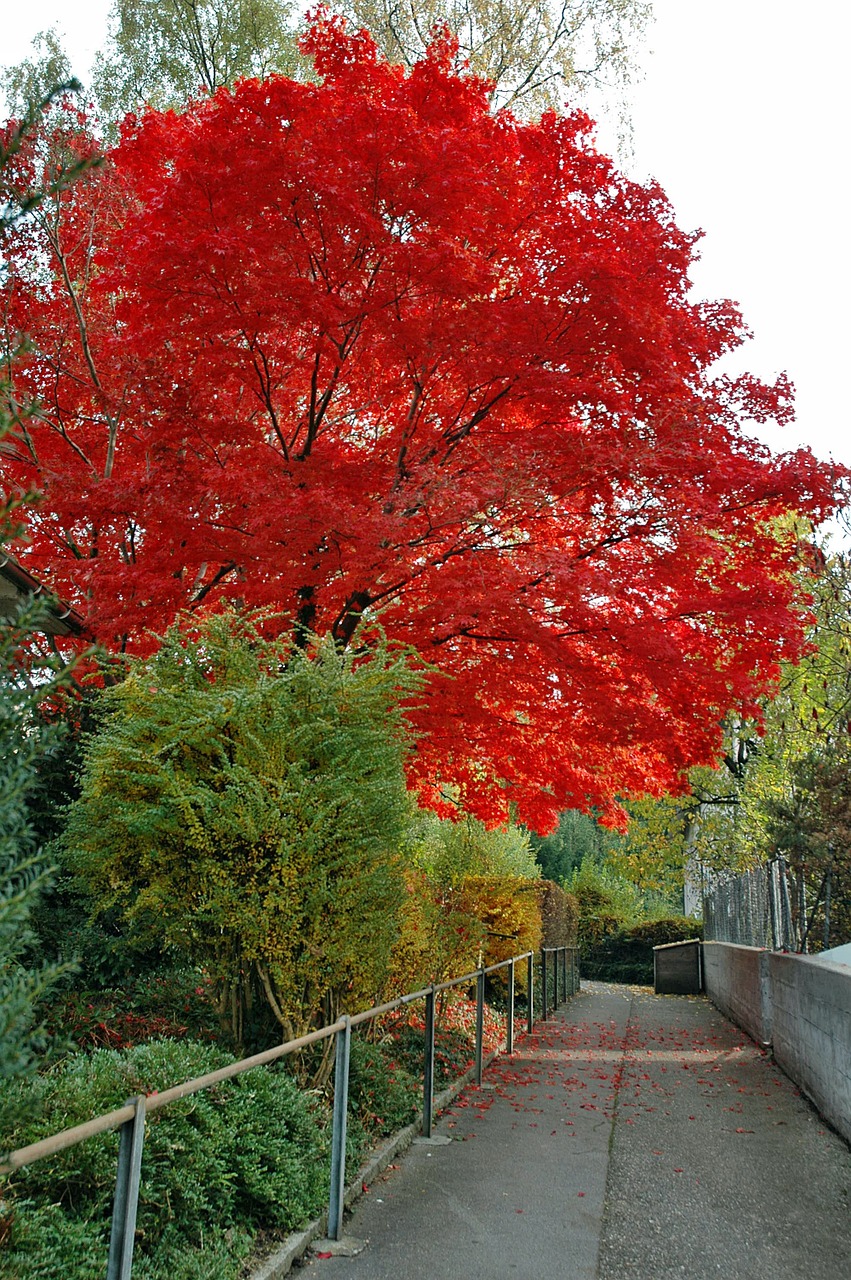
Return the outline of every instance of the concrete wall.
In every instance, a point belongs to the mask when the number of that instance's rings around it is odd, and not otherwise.
[[[772,1011],[768,967],[768,953],[761,949],[716,942],[704,942],[703,947],[703,977],[706,993],[718,1008],[741,1027],[759,1044],[768,1045],[771,1040]]]
[[[759,1043],[770,1044],[777,1062],[816,1105],[819,1111],[847,1140],[851,1141],[851,967],[821,962],[806,956],[772,952],[724,943],[708,942],[703,945],[705,991],[714,1004]]]
[[[772,1048],[777,1062],[814,1102],[818,1110],[851,1142],[851,968],[817,961],[804,956],[768,952],[773,1011]]]

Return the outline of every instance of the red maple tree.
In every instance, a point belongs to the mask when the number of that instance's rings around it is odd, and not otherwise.
[[[143,647],[145,628],[163,629],[178,610],[214,607],[225,598],[280,608],[300,636],[313,629],[350,643],[359,619],[377,612],[390,635],[411,644],[437,669],[415,718],[422,734],[411,779],[432,804],[450,780],[466,808],[492,821],[509,812],[542,829],[567,805],[612,807],[616,794],[675,787],[683,769],[717,752],[721,720],[732,706],[750,715],[783,659],[799,652],[794,538],[777,532],[791,510],[820,521],[836,504],[838,477],[806,451],[777,458],[742,433],[743,420],[788,417],[788,386],[711,377],[714,359],[743,340],[742,321],[731,304],[689,302],[689,271],[697,237],[680,232],[661,189],[630,182],[591,146],[586,116],[548,114],[532,125],[489,110],[485,87],[452,71],[452,42],[441,38],[409,74],[380,60],[369,37],[321,17],[306,38],[320,81],[247,81],[176,113],[152,113],[130,124],[102,172],[64,193],[10,252],[4,300],[7,331],[31,333],[36,353],[17,362],[15,396],[41,402],[3,465],[8,483],[44,491],[25,561],[79,607],[105,644]]]

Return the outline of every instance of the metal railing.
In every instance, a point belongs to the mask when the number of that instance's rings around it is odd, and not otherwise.
[[[100,1133],[120,1129],[118,1162],[106,1280],[130,1280],[140,1186],[146,1118],[169,1104],[242,1073],[270,1063],[336,1035],[331,1154],[331,1175],[328,1214],[328,1237],[340,1239],[344,1206],[346,1126],[348,1106],[350,1046],[352,1028],[422,999],[425,1003],[422,1130],[425,1137],[432,1137],[435,1051],[435,997],[445,990],[476,983],[476,1029],[474,1071],[476,1083],[481,1084],[483,1066],[485,978],[490,974],[508,968],[505,1052],[510,1056],[514,1050],[515,967],[526,962],[528,1034],[533,1031],[535,1004],[535,952],[526,952],[501,962],[403,996],[354,1015],[344,1015],[331,1025],[160,1092],[131,1098],[119,1108],[10,1153],[0,1165],[0,1176],[76,1145]],[[562,1001],[580,989],[576,948],[545,948],[540,951],[541,999],[544,1019],[558,1005],[560,988]],[[553,971],[553,1004],[548,1000],[550,957]]]
[[[578,951],[578,947],[565,947],[542,948],[540,952],[542,1020],[546,1021],[549,1009],[555,1009],[569,997],[578,993],[580,983]],[[549,957],[552,957],[552,981],[553,1003],[549,1005]]]

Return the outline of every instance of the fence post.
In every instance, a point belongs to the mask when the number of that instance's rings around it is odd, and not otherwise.
[[[530,952],[527,959],[527,980],[528,1002],[527,1030],[529,1035],[533,1034],[534,1022],[534,952]]]
[[[107,1280],[130,1280],[134,1245],[146,1114],[146,1102],[144,1094],[128,1100],[127,1105],[135,1105],[135,1117],[121,1125],[118,1162],[108,1260]]]
[[[481,1085],[482,1079],[483,1053],[484,1005],[484,987],[485,977],[484,970],[480,969],[477,974],[477,981],[476,994],[477,998],[476,1021],[475,1070],[477,1084]]]
[[[567,958],[567,947],[565,946],[561,952],[562,976],[563,999],[567,1000],[568,997],[573,995],[573,991],[568,991]]]
[[[542,1003],[542,1021],[546,1022],[547,1018],[548,1002],[547,950],[542,947],[541,952],[541,981]]]
[[[433,983],[425,998],[425,1034],[423,1093],[423,1136],[432,1137],[433,1108],[435,1027],[435,993]]]
[[[347,1014],[343,1019],[344,1027],[336,1032],[336,1049],[332,1133],[331,1175],[328,1220],[328,1236],[334,1240],[340,1240],[344,1205],[346,1135],[351,1031],[350,1020]]]
[[[508,986],[506,1044],[506,1054],[510,1057],[514,1050],[514,1013],[515,991],[515,963],[513,958],[509,961]]]

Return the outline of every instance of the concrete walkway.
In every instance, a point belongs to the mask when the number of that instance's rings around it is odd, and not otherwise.
[[[346,1235],[369,1241],[357,1257],[308,1257],[305,1265],[315,1276],[351,1280],[657,1280],[683,1276],[693,1280],[844,1280],[851,1278],[851,1154],[847,1145],[828,1128],[767,1056],[701,997],[654,996],[645,989],[584,983],[582,992],[486,1071],[482,1089],[470,1087],[436,1125],[437,1141],[416,1143],[399,1165],[373,1184],[345,1225]]]

